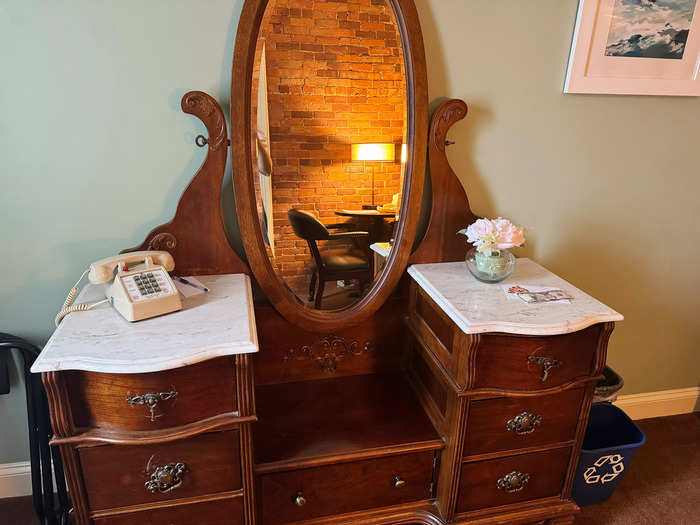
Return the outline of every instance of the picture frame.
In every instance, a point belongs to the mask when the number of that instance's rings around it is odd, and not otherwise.
[[[698,74],[700,61],[700,0],[580,0],[563,93],[649,95],[700,96],[700,80]]]

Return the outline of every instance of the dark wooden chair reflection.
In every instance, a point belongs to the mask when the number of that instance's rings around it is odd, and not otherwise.
[[[372,281],[372,271],[369,254],[369,233],[365,231],[334,231],[349,227],[347,224],[337,224],[325,225],[318,220],[314,214],[308,211],[297,209],[289,209],[288,214],[288,219],[296,235],[307,242],[313,259],[312,264],[312,274],[309,289],[309,301],[314,301],[315,308],[321,308],[325,282],[341,280],[359,280],[362,288]],[[322,240],[351,240],[363,249],[344,248],[319,250],[317,242]]]

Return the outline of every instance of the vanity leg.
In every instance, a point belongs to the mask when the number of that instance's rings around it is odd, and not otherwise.
[[[241,463],[242,473],[244,480],[244,523],[247,525],[255,525],[255,511],[254,486],[255,488],[253,469],[252,446],[252,436],[251,425],[248,423],[241,426]]]
[[[74,518],[77,525],[88,525],[91,523],[87,506],[87,496],[82,481],[78,465],[77,453],[72,445],[59,445],[67,479]]]
[[[42,379],[48,400],[51,426],[55,437],[68,437],[74,434],[74,427],[66,385],[64,372],[42,372]],[[86,491],[80,471],[78,457],[75,447],[69,444],[59,445],[61,456],[69,490],[73,514],[77,525],[89,525],[91,521],[89,516]]]

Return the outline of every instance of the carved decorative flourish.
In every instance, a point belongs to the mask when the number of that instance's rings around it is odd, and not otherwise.
[[[374,349],[374,344],[368,341],[361,345],[357,340],[349,340],[333,335],[329,335],[322,338],[310,345],[304,345],[300,347],[290,348],[285,354],[283,358],[285,362],[292,360],[302,361],[307,360],[315,360],[324,372],[333,373],[337,368],[339,361],[350,355],[358,356],[372,352]]]
[[[188,92],[182,99],[181,104],[183,111],[196,116],[202,120],[207,128],[209,135],[208,143],[210,150],[217,150],[224,143],[228,144],[226,132],[225,118],[218,103],[210,96],[202,92]]]
[[[177,240],[175,236],[169,233],[157,233],[148,243],[147,250],[161,250],[170,251],[174,249],[177,245]]]
[[[449,102],[438,110],[443,112],[432,121],[432,139],[436,147],[441,151],[445,151],[445,146],[446,134],[452,125],[459,120],[465,118],[468,110],[466,103],[456,99]]]

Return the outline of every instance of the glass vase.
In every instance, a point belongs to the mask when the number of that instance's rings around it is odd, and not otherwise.
[[[467,254],[466,259],[466,265],[470,272],[477,280],[487,283],[496,283],[504,280],[511,275],[515,267],[515,256],[506,249],[492,251],[490,255],[478,252],[475,248],[471,248]]]

